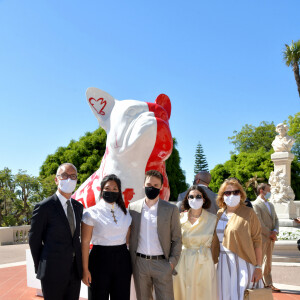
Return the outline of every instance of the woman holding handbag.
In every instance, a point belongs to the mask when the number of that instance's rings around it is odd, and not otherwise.
[[[246,289],[257,288],[263,288],[261,267],[262,263],[262,249],[261,226],[259,221],[253,209],[245,206],[246,193],[240,183],[236,178],[229,178],[224,181],[219,190],[217,198],[217,203],[220,208],[217,214],[217,222],[216,231],[212,245],[212,252],[215,263],[218,263],[217,271],[218,289],[219,300],[243,300]]]

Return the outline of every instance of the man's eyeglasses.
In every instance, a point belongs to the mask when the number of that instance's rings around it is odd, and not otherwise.
[[[193,195],[189,195],[188,198],[190,199],[194,199],[194,198],[198,199],[202,199],[202,196],[201,195],[197,195],[194,197]]]
[[[240,194],[240,190],[235,190],[233,191],[225,191],[224,194],[226,196],[230,196],[232,194],[236,196]]]
[[[76,174],[72,174],[70,175],[66,173],[61,173],[63,174],[59,174],[58,173],[57,178],[58,176],[61,177],[62,180],[67,180],[69,177],[71,180],[75,180],[77,179],[77,175]]]

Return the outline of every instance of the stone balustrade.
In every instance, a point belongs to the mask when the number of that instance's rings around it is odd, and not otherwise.
[[[0,227],[0,246],[4,245],[21,244],[28,243],[28,233],[30,229],[30,225],[24,225],[22,226]]]
[[[297,247],[297,240],[288,240],[286,241],[276,241],[275,244],[273,254],[273,262],[300,262],[300,253]],[[22,226],[0,227],[0,246],[3,245],[21,244],[28,243],[28,233],[31,225],[24,225]]]

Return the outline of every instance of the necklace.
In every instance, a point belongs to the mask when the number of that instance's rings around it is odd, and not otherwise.
[[[112,216],[115,223],[117,224],[117,220],[115,215],[114,212],[114,205],[113,203],[111,210]]]

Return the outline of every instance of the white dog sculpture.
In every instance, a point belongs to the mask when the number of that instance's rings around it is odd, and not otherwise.
[[[133,100],[126,100],[118,101],[106,92],[96,88],[88,88],[86,94],[88,102],[101,127],[107,132],[106,150],[101,162],[100,168],[82,184],[76,192],[73,197],[87,207],[94,206],[99,199],[100,189],[100,183],[103,177],[109,174],[115,174],[121,179],[123,196],[126,206],[132,201],[140,199],[144,197],[143,185],[145,172],[151,169],[159,170],[164,175],[164,186],[160,194],[160,198],[168,200],[170,195],[168,181],[165,168],[165,161],[171,154],[173,147],[173,142],[168,121],[171,114],[171,102],[167,95],[162,94],[158,96],[154,103],[149,103]]]

